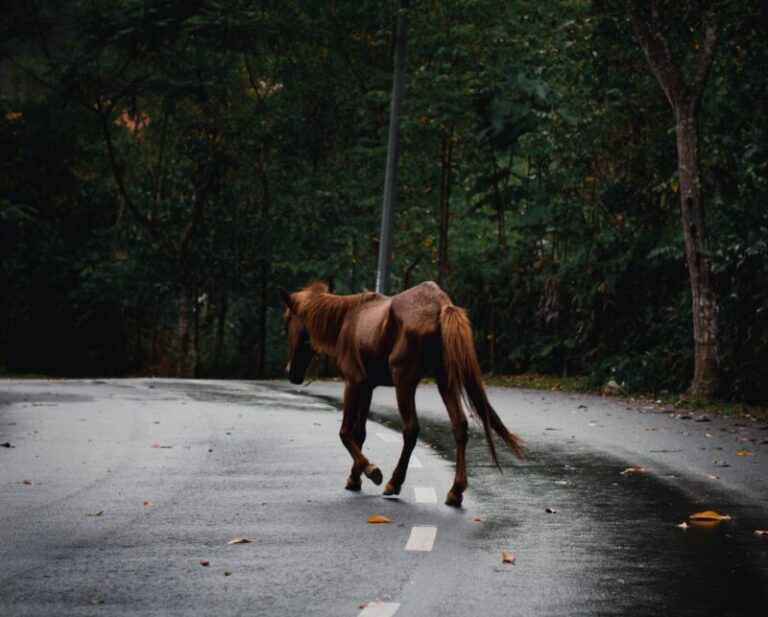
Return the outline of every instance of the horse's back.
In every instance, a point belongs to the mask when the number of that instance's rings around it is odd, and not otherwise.
[[[433,281],[427,281],[406,290],[392,297],[392,312],[398,321],[406,331],[420,332],[426,335],[436,332],[439,328],[440,312],[443,306],[452,304],[450,297]]]

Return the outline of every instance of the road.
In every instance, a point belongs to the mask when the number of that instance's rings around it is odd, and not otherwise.
[[[0,391],[0,615],[361,615],[365,617],[446,615],[765,615],[768,598],[768,541],[753,532],[768,527],[768,446],[762,443],[768,431],[760,422],[713,418],[618,400],[494,388],[489,396],[507,425],[527,440],[531,459],[522,465],[504,456],[502,474],[492,467],[479,430],[473,430],[468,451],[470,486],[462,510],[442,505],[453,476],[451,435],[434,387],[422,386],[417,401],[423,434],[400,499],[383,498],[369,481],[358,495],[342,489],[351,461],[338,438],[340,383],[315,383],[303,388],[268,382],[144,380],[70,381],[4,380]],[[396,462],[400,446],[391,388],[376,392],[366,451],[387,475]],[[733,517],[712,527],[677,527],[689,514],[710,508]],[[515,553],[516,565],[502,564],[501,549]],[[646,466],[647,473],[621,475],[624,468]],[[368,524],[372,515],[389,517],[391,524]],[[239,536],[251,543],[226,544]],[[424,550],[408,550],[418,540]]]

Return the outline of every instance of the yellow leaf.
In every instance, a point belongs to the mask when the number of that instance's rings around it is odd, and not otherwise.
[[[502,560],[503,563],[509,563],[514,565],[516,562],[516,556],[511,552],[507,550],[501,550]]]
[[[754,456],[754,453],[750,451],[745,450],[741,450],[736,452],[736,455],[742,457],[750,456]]]
[[[638,474],[649,473],[650,469],[646,467],[630,467],[621,472],[621,475],[625,475]]]
[[[722,515],[714,511],[702,511],[704,512],[695,513],[690,515],[689,518],[692,521],[714,521],[731,520],[731,517],[728,515]]]
[[[374,524],[385,523],[390,523],[393,521],[392,520],[388,518],[381,515],[372,515],[374,516],[369,517],[367,522],[370,523]]]

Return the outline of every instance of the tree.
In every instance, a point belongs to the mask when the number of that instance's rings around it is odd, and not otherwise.
[[[704,88],[717,45],[719,24],[716,12],[705,15],[703,40],[699,43],[695,70],[690,82],[686,80],[680,67],[673,57],[656,0],[650,0],[650,19],[643,15],[637,0],[622,0],[640,46],[674,113],[676,124],[681,219],[692,297],[693,331],[695,350],[695,365],[691,393],[697,397],[709,397],[717,391],[719,368],[718,341],[718,307],[710,260],[707,255],[708,245],[705,218],[700,159],[699,116]]]

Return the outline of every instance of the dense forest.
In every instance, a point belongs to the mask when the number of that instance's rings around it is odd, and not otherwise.
[[[374,287],[392,82],[394,32],[400,3],[379,1],[255,0],[18,0],[3,11],[0,68],[0,374],[272,377],[281,374],[286,350],[277,284],[293,290],[320,279],[342,294]],[[768,402],[768,9],[765,2],[684,0],[412,0],[409,7],[399,177],[392,272],[394,292],[432,278],[471,313],[483,369],[494,374],[540,373],[586,377],[595,387],[613,379],[632,392],[684,392],[748,402]]]

